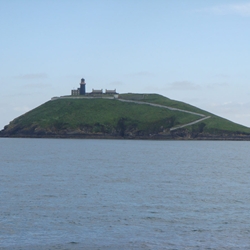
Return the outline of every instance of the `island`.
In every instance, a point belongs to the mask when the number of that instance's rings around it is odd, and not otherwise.
[[[71,95],[58,97],[54,97],[45,103],[13,120],[0,131],[0,137],[43,138],[82,138],[105,139],[141,139],[164,140],[250,140],[250,128],[240,125],[191,105],[179,101],[173,100],[158,94],[150,94],[132,93],[118,94],[115,90],[97,91],[93,89],[91,93],[86,93],[85,87],[86,83],[82,78],[79,89],[71,91]]]

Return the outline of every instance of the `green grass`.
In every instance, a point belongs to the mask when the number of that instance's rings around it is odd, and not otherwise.
[[[16,131],[24,129],[29,130],[34,129],[38,127],[42,129],[53,131],[62,131],[87,130],[92,133],[105,133],[109,134],[117,131],[121,134],[131,131],[141,135],[156,133],[169,133],[169,128],[189,123],[201,118],[200,116],[177,111],[172,111],[167,109],[145,105],[123,102],[113,99],[92,98],[94,99],[82,98],[75,99],[71,98],[65,98],[47,102],[12,121],[6,129]],[[122,94],[119,96],[123,99],[133,100],[159,104],[211,116],[211,118],[203,121],[194,125],[185,127],[185,131],[193,132],[219,134],[228,133],[226,134],[240,133],[250,134],[250,129],[217,116],[193,106],[182,102],[172,100],[163,96],[155,94]]]
[[[189,114],[179,113],[177,117],[175,112],[165,109],[154,107],[147,105],[139,105],[131,103],[126,103],[115,100],[99,99],[60,99],[48,102],[42,105],[20,117],[19,117],[12,122],[12,125],[19,124],[19,126],[24,127],[34,125],[38,125],[43,128],[47,129],[52,127],[76,129],[86,126],[96,126],[108,129],[115,128],[122,118],[126,126],[131,126],[136,128],[139,130],[155,130],[162,126],[164,130],[176,125],[190,122],[196,120],[197,116]]]
[[[140,101],[145,102],[153,103],[168,106],[174,108],[182,109],[185,110],[193,112],[200,113],[206,115],[210,115],[212,114],[208,112],[203,110],[196,107],[183,102],[172,100],[168,98],[161,95],[155,94],[133,94],[130,93],[126,94],[122,94],[119,96],[123,99],[132,99]]]
[[[250,134],[250,128],[243,126],[217,116],[213,115],[210,119],[204,121],[204,122],[206,125],[204,132],[215,133],[218,131],[226,131],[230,133],[243,133]]]
[[[230,133],[236,132],[241,133],[245,133],[249,134],[250,132],[250,128],[244,126],[230,121],[203,110],[196,107],[183,102],[172,100],[166,97],[156,94],[133,94],[130,93],[126,94],[119,95],[124,99],[134,99],[139,101],[159,104],[169,106],[175,108],[181,109],[206,115],[207,116],[211,116],[211,118],[203,121],[202,122],[205,126],[203,127],[203,131],[209,133],[217,133],[222,131]],[[192,126],[186,127],[187,130],[192,131],[196,131],[200,129],[198,124]],[[179,115],[176,111],[176,115],[178,116]]]

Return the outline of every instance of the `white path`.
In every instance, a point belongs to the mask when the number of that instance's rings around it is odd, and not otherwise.
[[[145,102],[129,100],[121,99],[116,99],[123,102],[125,102],[148,105],[156,107],[165,108],[173,111],[177,111],[191,114],[199,116],[204,118],[202,118],[197,120],[190,123],[185,124],[170,128],[170,131],[176,130],[187,126],[193,125],[202,121],[210,118],[212,116],[206,116],[203,114],[198,113],[190,111],[174,108],[167,106]]]
[[[164,108],[174,111],[178,111],[187,113],[203,117],[205,117],[205,115],[203,114],[198,113],[190,111],[180,109],[167,106],[158,104],[151,103],[147,102],[143,102],[130,100],[120,99],[116,99],[123,102],[128,102],[140,104],[148,105],[156,107]]]
[[[90,99],[100,98],[105,99],[114,99],[123,102],[134,103],[142,105],[148,105],[152,106],[157,107],[168,109],[172,111],[175,111],[187,113],[195,115],[202,117],[202,118],[197,120],[190,123],[185,124],[170,128],[170,131],[177,130],[177,129],[192,125],[196,124],[197,123],[210,118],[212,116],[206,116],[203,114],[190,111],[184,110],[163,105],[146,102],[130,100],[122,99],[116,99],[113,97],[82,97],[74,96],[66,97],[60,96],[62,97],[55,97],[51,98],[51,102],[52,101],[59,99],[85,99],[83,98]]]
[[[197,123],[210,118],[212,116],[208,116],[203,118],[190,123],[182,125],[176,127],[170,128],[170,131],[177,130],[177,129],[192,125],[196,124]]]

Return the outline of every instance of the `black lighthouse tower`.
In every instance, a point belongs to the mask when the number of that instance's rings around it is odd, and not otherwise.
[[[83,78],[81,79],[80,88],[80,95],[85,95],[86,93],[85,85],[86,87],[85,79]]]

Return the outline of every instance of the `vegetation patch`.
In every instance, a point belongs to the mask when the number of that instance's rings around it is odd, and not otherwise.
[[[56,100],[49,101],[19,117],[14,120],[0,132],[0,136],[29,136],[33,137],[40,136],[78,136],[82,137],[87,136],[100,136],[116,138],[164,138],[173,139],[177,137],[190,138],[194,138],[210,135],[250,135],[250,129],[246,127],[242,126],[185,103],[172,100],[157,94],[133,94],[121,94],[120,98],[126,100],[131,100],[135,102],[123,102],[116,99],[94,98],[60,98]],[[201,119],[201,116],[180,111],[183,110],[194,112],[205,116],[210,116],[210,118],[174,131],[170,131],[171,128],[188,124]],[[158,104],[173,108],[181,109],[178,111],[150,105],[146,103]],[[137,104],[136,102],[142,102],[146,104]]]

